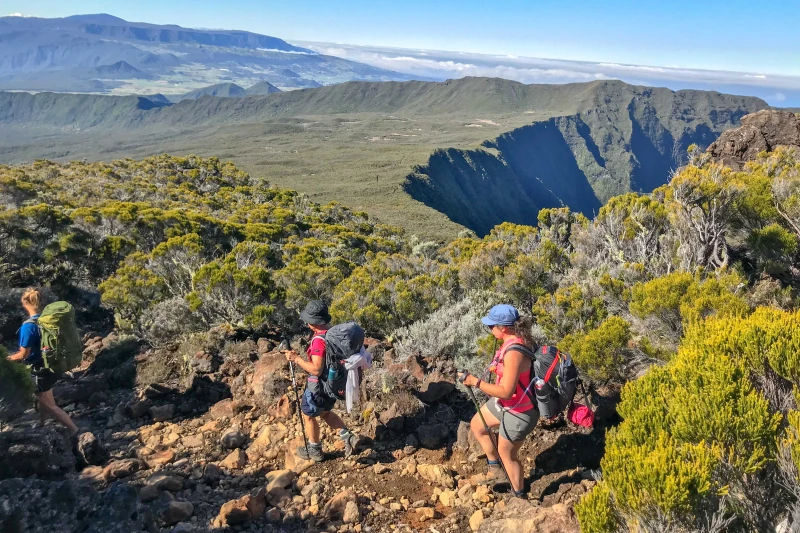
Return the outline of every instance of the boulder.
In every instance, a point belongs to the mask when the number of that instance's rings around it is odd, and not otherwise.
[[[708,147],[707,152],[717,161],[731,167],[736,170],[740,170],[746,162],[755,159],[761,151],[772,151],[779,145],[800,147],[800,119],[794,112],[770,109],[756,112],[742,117],[740,127],[727,130],[722,133],[719,138]]]
[[[465,454],[480,457],[484,453],[479,443],[471,430],[469,422],[461,421],[459,424],[457,432],[457,439],[455,447],[460,450]]]
[[[276,352],[264,353],[253,366],[253,371],[250,386],[254,399],[264,407],[271,405],[280,392],[285,391],[290,381],[284,377],[288,367],[284,355]]]
[[[469,524],[472,531],[474,532],[478,531],[482,524],[484,520],[484,515],[481,509],[474,511],[469,520]],[[501,531],[506,531],[505,529]]]
[[[175,416],[176,406],[173,404],[166,404],[159,406],[154,406],[150,408],[150,413],[153,418],[154,422],[160,422],[170,420]]]
[[[227,456],[219,465],[224,468],[229,470],[240,469],[244,467],[247,463],[248,458],[245,452],[240,449],[236,449]]]
[[[437,370],[426,376],[419,390],[418,397],[423,403],[430,404],[438,401],[452,393],[455,389],[455,385],[453,379],[447,377]]]
[[[240,431],[238,427],[233,427],[224,433],[220,439],[220,442],[225,449],[233,449],[240,448],[245,442],[247,437]]]
[[[101,465],[107,461],[109,457],[109,453],[93,433],[89,432],[85,432],[79,435],[77,445],[77,450],[83,462],[87,465]]]
[[[282,470],[277,470],[267,473],[266,478],[267,483],[266,490],[269,491],[273,488],[277,487],[284,488],[289,488],[296,477],[297,477],[295,472],[289,469],[284,469]]]
[[[157,383],[154,383],[147,385],[143,392],[146,398],[152,400],[158,400],[177,393],[175,389],[166,385]]]
[[[405,424],[405,417],[400,412],[397,403],[393,403],[390,408],[380,413],[379,417],[379,421],[389,429],[395,431],[401,431]]]
[[[326,519],[332,521],[343,521],[348,502],[350,503],[356,504],[356,498],[354,493],[349,490],[343,490],[330,499],[326,504],[323,510],[323,513]]]
[[[171,450],[165,450],[163,451],[154,453],[154,454],[147,456],[146,460],[145,460],[149,468],[153,468],[167,464],[171,463],[175,460],[176,456],[175,452]]]
[[[410,376],[419,381],[423,381],[425,376],[424,371],[417,360],[416,356],[411,356],[401,361],[396,361],[394,350],[390,349],[385,352],[383,356],[384,366],[392,376],[397,377],[402,379]]]
[[[507,504],[504,513],[495,513],[490,517],[481,521],[477,530],[481,533],[504,533],[511,530],[517,533],[579,533],[580,529],[572,509],[565,504],[557,504],[550,507],[540,507],[531,502],[513,497]],[[472,519],[469,523],[472,527]]]
[[[289,419],[293,414],[295,405],[293,401],[291,401],[288,395],[283,395],[271,406],[267,409],[267,414],[277,419]]]
[[[219,366],[214,357],[207,353],[202,351],[197,353],[190,359],[189,364],[190,368],[194,370],[195,372],[209,374],[215,372]]]
[[[72,451],[72,446],[66,431],[60,428],[47,426],[38,428],[26,428],[12,427],[0,432],[0,479],[15,477],[23,478],[35,475],[45,477],[59,476],[75,470],[76,458]]]
[[[156,520],[161,526],[170,526],[190,519],[194,512],[194,505],[190,502],[164,498],[166,492],[157,502],[155,514]]]
[[[269,504],[275,507],[282,507],[286,503],[290,502],[292,497],[291,492],[286,489],[279,487],[275,487],[270,490],[266,492],[266,499]]]
[[[130,476],[142,468],[142,461],[131,458],[114,461],[108,464],[104,470],[104,477],[108,480],[122,479]]]
[[[356,502],[352,501],[347,501],[345,507],[342,517],[342,522],[346,524],[354,524],[359,522],[361,518],[360,510]]]
[[[251,519],[251,514],[243,497],[235,500],[229,501],[222,505],[218,515],[214,522],[215,527],[235,526],[248,523]]]
[[[264,427],[248,448],[248,452],[252,454],[262,456],[271,449],[282,444],[283,440],[288,434],[288,427],[281,422]]]
[[[252,518],[254,519],[259,518],[265,514],[267,506],[266,495],[266,490],[262,487],[255,489],[249,494],[243,497],[246,506],[249,511]]]
[[[436,485],[445,489],[453,489],[455,486],[455,480],[448,470],[442,465],[418,464],[416,468],[417,473],[424,479]]]
[[[431,449],[436,449],[446,442],[449,436],[449,429],[446,425],[439,423],[419,426],[416,432],[417,437],[420,443],[424,448]]]
[[[223,418],[231,419],[236,415],[236,411],[233,399],[229,398],[220,401],[211,406],[205,417],[213,421],[217,421]]]
[[[140,418],[144,416],[150,412],[150,408],[152,407],[152,403],[148,400],[137,400],[127,403],[124,407],[124,412],[129,418],[136,419]]]
[[[445,507],[451,508],[455,506],[455,501],[457,498],[457,492],[453,490],[444,490],[439,496],[439,500],[441,504]]]
[[[163,472],[159,472],[152,475],[145,481],[145,485],[154,487],[162,491],[164,490],[172,492],[176,492],[182,489],[184,484],[183,478],[177,475]]]
[[[66,405],[87,402],[92,395],[97,392],[106,391],[109,389],[109,383],[104,375],[89,375],[79,379],[71,380],[64,379],[59,381],[52,389],[55,400],[58,405]]]

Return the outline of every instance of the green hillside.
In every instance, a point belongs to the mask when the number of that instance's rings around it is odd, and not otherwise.
[[[566,205],[588,214],[613,195],[633,190],[649,191],[665,182],[690,143],[707,145],[745,114],[768,107],[762,100],[702,91],[680,91],[632,86],[616,81],[561,85],[528,85],[501,79],[468,78],[440,83],[420,82],[352,83],[245,98],[204,98],[161,107],[137,97],[0,93],[0,162],[21,162],[43,157],[59,159],[142,157],[165,152],[227,157],[252,174],[306,193],[319,202],[335,200],[425,237],[450,238],[465,226],[481,233],[504,219],[532,223],[539,208]]]

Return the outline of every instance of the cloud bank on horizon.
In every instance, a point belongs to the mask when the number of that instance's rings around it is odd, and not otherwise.
[[[616,63],[575,61],[502,55],[492,55],[457,52],[365,46],[334,43],[297,42],[293,43],[323,54],[336,56],[382,68],[416,76],[422,79],[442,80],[470,76],[500,77],[527,83],[550,83],[557,84],[609,79],[620,79],[631,84],[651,86],[663,86],[674,90],[687,89],[713,90],[723,93],[756,96],[764,99],[771,105],[781,107],[800,107],[800,77],[755,73],[620,64]]]

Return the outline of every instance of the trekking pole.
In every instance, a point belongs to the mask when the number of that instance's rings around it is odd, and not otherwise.
[[[293,363],[290,360],[289,365],[293,391],[294,390],[297,413],[304,442],[305,449],[308,451],[308,442],[302,417],[301,403],[300,401],[294,369]],[[284,351],[280,348],[285,346],[286,350],[290,349],[289,339],[283,339],[279,347],[279,351]]]
[[[498,458],[498,461],[510,484],[511,479],[508,473],[500,455],[498,445],[495,439],[495,436],[489,427],[481,411],[481,408],[479,404],[472,388],[465,385],[465,387],[468,392],[486,431],[489,436]],[[464,381],[469,374],[467,370],[463,370],[458,373],[459,382],[464,383]]]

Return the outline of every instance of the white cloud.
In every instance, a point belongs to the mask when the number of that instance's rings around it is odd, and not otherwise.
[[[785,102],[786,98],[785,94],[778,92],[770,98],[770,99],[780,103],[781,102]]]
[[[29,18],[34,16],[32,15],[27,15],[17,12],[16,13],[12,13],[5,16],[12,17],[18,17]]]
[[[634,65],[605,62],[576,61],[508,55],[493,55],[462,52],[391,48],[387,47],[304,42],[296,44],[323,54],[332,55],[415,76],[442,80],[467,76],[499,77],[527,83],[564,83],[602,79],[619,79],[637,85],[666,86],[678,89],[683,88],[712,89],[739,94],[756,94],[768,99],[777,100],[776,93],[785,95],[786,100],[794,100],[800,88],[800,76],[790,76],[755,73],[685,68],[670,66]]]

